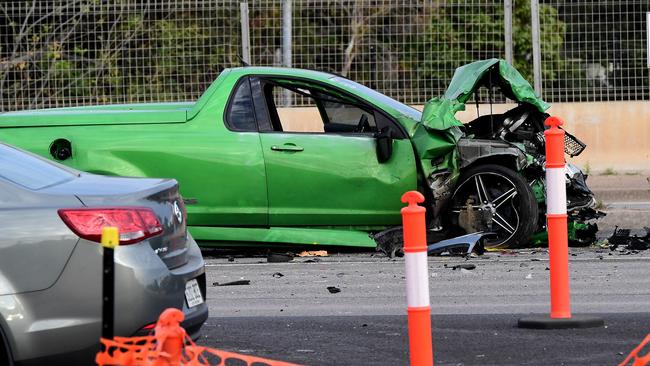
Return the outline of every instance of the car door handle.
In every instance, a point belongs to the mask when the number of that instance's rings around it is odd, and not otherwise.
[[[289,143],[281,146],[279,146],[275,145],[271,146],[271,150],[276,151],[285,151],[296,152],[300,152],[304,150],[303,148],[294,144]]]

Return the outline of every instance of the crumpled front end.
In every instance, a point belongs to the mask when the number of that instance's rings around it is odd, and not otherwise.
[[[504,60],[490,59],[467,64],[457,69],[444,95],[430,100],[424,107],[421,121],[411,131],[411,138],[419,157],[422,171],[427,180],[433,215],[430,222],[430,229],[442,230],[444,225],[442,218],[446,214],[462,171],[482,164],[496,164],[510,169],[525,178],[539,206],[540,217],[536,219],[539,232],[545,230],[543,214],[545,210],[544,171],[545,156],[544,121],[549,115],[545,112],[550,106],[536,95],[532,87],[518,71]],[[570,164],[567,173],[567,191],[569,214],[575,230],[573,237],[582,243],[589,242],[595,238],[596,227],[586,222],[603,214],[594,210],[595,202],[593,195],[585,183],[586,176]],[[518,104],[518,106],[502,114],[492,114],[481,116],[465,124],[456,118],[457,113],[464,110],[467,102],[482,87],[487,88],[491,103],[495,91]],[[585,145],[567,132],[567,154],[574,157],[584,149]]]

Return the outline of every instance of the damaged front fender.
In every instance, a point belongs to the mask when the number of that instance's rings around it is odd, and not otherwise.
[[[460,155],[460,167],[464,168],[473,164],[482,159],[491,158],[500,158],[504,161],[512,162],[516,171],[524,169],[528,164],[527,156],[522,150],[507,142],[494,140],[483,140],[462,138],[458,143],[458,148]]]

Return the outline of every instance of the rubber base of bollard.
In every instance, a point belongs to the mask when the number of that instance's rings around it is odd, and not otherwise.
[[[590,328],[600,327],[604,326],[604,321],[601,317],[582,315],[574,315],[570,318],[552,318],[548,315],[530,315],[532,316],[523,317],[518,320],[518,328],[539,329],[567,329]]]

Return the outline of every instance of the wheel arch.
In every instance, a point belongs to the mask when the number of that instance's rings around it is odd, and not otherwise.
[[[458,149],[460,157],[460,164],[461,170],[466,170],[478,165],[491,164],[504,166],[518,172],[524,169],[528,164],[527,156],[521,149],[514,145],[503,141],[493,140],[484,140],[463,138],[458,141]]]
[[[14,366],[11,347],[8,337],[5,332],[6,326],[1,320],[0,323],[0,364],[5,364],[9,366]]]
[[[484,165],[498,165],[506,167],[513,170],[517,172],[521,171],[524,167],[520,162],[519,156],[516,154],[505,152],[501,153],[496,153],[488,155],[475,157],[475,159],[467,160],[467,164],[461,165],[461,172],[471,169],[477,166]],[[466,159],[462,162],[465,163]]]

